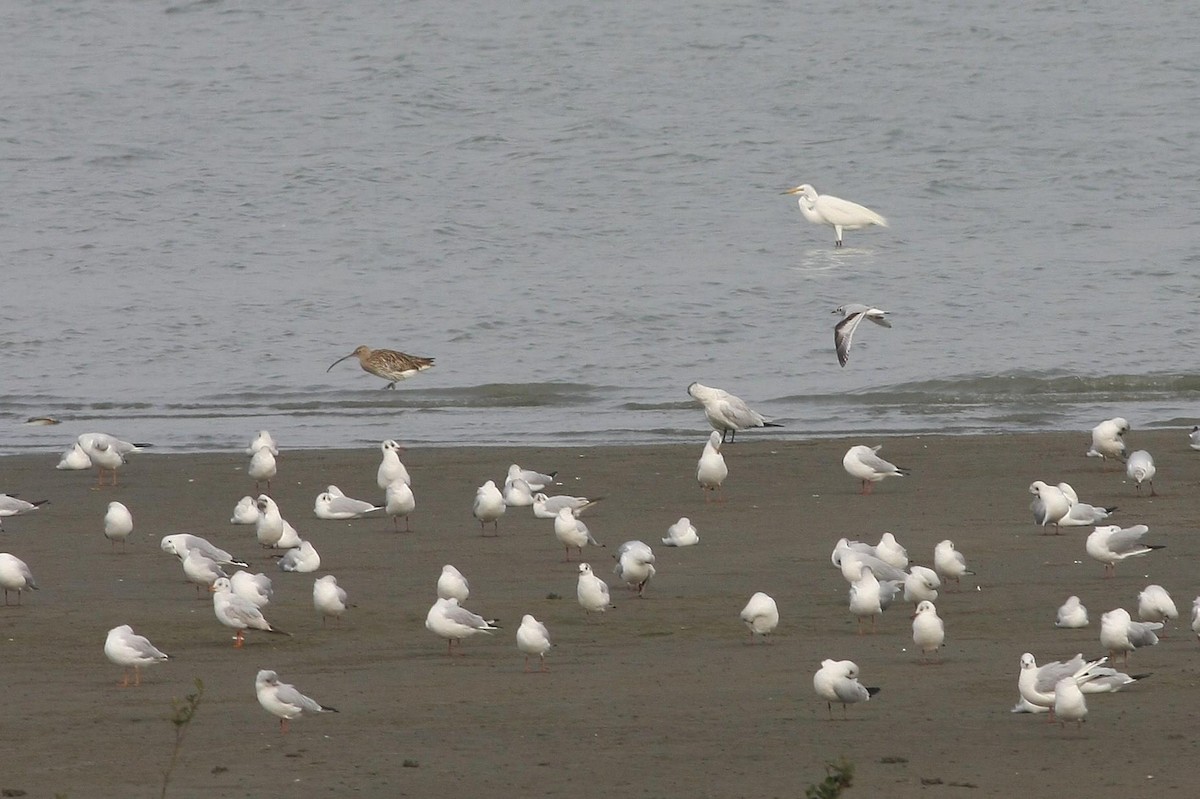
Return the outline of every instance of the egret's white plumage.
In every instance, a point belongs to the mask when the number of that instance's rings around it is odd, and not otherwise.
[[[802,184],[783,193],[786,195],[797,196],[799,209],[806,220],[813,223],[827,225],[833,227],[835,232],[835,247],[843,246],[843,231],[863,229],[872,225],[888,227],[887,220],[879,214],[859,204],[830,195],[820,195],[810,184]]]

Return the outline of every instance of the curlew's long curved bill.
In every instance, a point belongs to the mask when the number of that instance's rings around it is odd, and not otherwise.
[[[355,356],[355,353],[352,353],[339,359],[332,364],[327,369],[327,373],[336,365],[343,361]]]

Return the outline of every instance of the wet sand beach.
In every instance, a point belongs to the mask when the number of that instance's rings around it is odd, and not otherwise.
[[[228,524],[235,503],[254,489],[242,454],[133,455],[115,488],[94,489],[94,473],[55,471],[56,456],[0,458],[0,490],[51,503],[27,516],[6,519],[0,549],[26,560],[41,587],[0,612],[3,722],[0,726],[0,789],[41,797],[157,797],[174,742],[170,703],[204,680],[205,696],[183,744],[169,797],[498,796],[796,797],[824,775],[824,763],[844,756],[855,765],[853,796],[1192,796],[1200,648],[1186,621],[1200,586],[1200,452],[1189,450],[1184,430],[1133,430],[1126,441],[1155,455],[1158,497],[1139,496],[1119,466],[1084,457],[1088,432],[954,437],[930,436],[784,441],[758,430],[723,448],[730,473],[720,502],[706,503],[694,476],[705,435],[686,445],[573,449],[413,449],[404,453],[417,502],[410,533],[395,533],[388,517],[326,522],[312,516],[313,498],[331,482],[357,498],[383,500],[375,481],[379,450],[283,451],[272,493],[286,517],[322,556],[315,574],[284,574],[255,540],[253,527]],[[1128,671],[1153,675],[1119,694],[1088,696],[1090,714],[1080,730],[1013,713],[1019,657],[1028,650],[1042,662],[1083,654],[1099,657],[1099,615],[1120,606],[1136,614],[1136,594],[1150,582],[1165,586],[1183,614],[1160,645],[1133,653]],[[874,635],[859,635],[830,552],[840,536],[872,542],[892,530],[916,564],[931,565],[935,543],[951,538],[976,573],[936,601],[948,633],[941,664],[921,665],[912,649],[910,607],[898,603],[884,614]],[[534,519],[529,508],[509,508],[495,536],[483,537],[470,511],[475,488],[514,464],[559,473],[555,492],[606,498],[584,516],[603,548],[582,553],[612,588],[615,610],[588,618],[575,600],[577,563],[565,563],[550,520]],[[242,651],[158,540],[177,531],[202,535],[273,576],[276,594],[264,615],[292,637],[249,632]],[[1083,552],[1088,527],[1047,536],[1031,522],[1029,485],[1034,480],[1071,482],[1085,503],[1120,506],[1113,522],[1150,525],[1152,541],[1168,548],[1118,565],[1114,580]],[[458,658],[423,625],[443,563],[455,564],[471,581],[469,608],[501,623],[502,631],[466,640]],[[141,688],[118,688],[121,672],[101,651],[107,629],[126,622],[174,658],[145,672]],[[262,667],[339,712],[296,719],[286,737],[255,699],[254,677]],[[812,675],[824,658],[855,660],[864,683],[883,689],[872,701],[829,714],[812,690]],[[912,471],[864,496],[840,465],[844,451],[855,443],[884,445],[880,455]],[[659,571],[640,600],[615,583],[613,552],[630,538],[652,544]],[[555,642],[545,674],[525,674],[514,636],[525,612],[545,622]],[[756,590],[776,598],[782,621],[770,643],[751,644],[737,614]],[[340,625],[324,624],[311,604],[313,578],[334,573],[354,604]],[[115,552],[101,533],[105,507],[114,499],[129,506],[136,525],[127,550]],[[1083,630],[1056,630],[1054,611],[1070,593],[1080,595],[1092,619]],[[659,542],[679,516],[690,516],[700,535],[699,545],[675,550]]]

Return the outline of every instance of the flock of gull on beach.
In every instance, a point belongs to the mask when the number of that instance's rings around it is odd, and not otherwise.
[[[934,603],[942,586],[973,574],[951,540],[942,541],[934,548],[932,568],[910,563],[908,553],[890,532],[874,544],[840,539],[830,558],[849,584],[849,611],[857,618],[860,635],[899,598],[913,605],[912,639],[923,663],[939,659],[946,629]],[[1139,596],[1137,621],[1122,607],[1101,615],[1100,641],[1109,655],[1095,660],[1076,657],[1039,666],[1030,652],[1021,656],[1016,712],[1049,713],[1052,720],[1082,722],[1087,713],[1086,694],[1118,691],[1141,678],[1117,671],[1108,662],[1142,647],[1156,644],[1164,621],[1179,616],[1173,600],[1162,586],[1148,585]],[[285,635],[263,615],[272,597],[271,577],[246,571],[247,562],[191,533],[163,536],[160,548],[178,559],[186,579],[211,593],[215,619],[235,632],[234,647],[242,648],[246,630]],[[548,494],[556,477],[513,464],[501,486],[490,479],[478,488],[472,508],[483,534],[499,531],[499,521],[509,508],[529,507],[537,518],[550,520],[567,562],[575,550],[582,562],[584,548],[601,546],[580,516],[600,499]],[[1033,521],[1043,528],[1094,526],[1086,542],[1086,554],[1104,564],[1106,578],[1126,558],[1150,554],[1161,546],[1145,542],[1146,524],[1124,528],[1104,523],[1114,509],[1082,503],[1070,484],[1036,481],[1031,484]],[[268,431],[260,431],[246,450],[257,497],[245,496],[236,505],[230,523],[252,525],[261,547],[284,551],[277,564],[283,572],[314,573],[321,567],[320,553],[287,522],[269,492],[280,450]],[[695,382],[687,388],[713,429],[696,466],[696,477],[706,501],[718,500],[729,471],[721,448],[741,430],[777,426],[731,393]],[[353,519],[380,512],[392,518],[395,529],[417,508],[409,474],[400,458],[403,446],[386,439],[377,473],[383,504],[348,497],[333,484],[315,498],[314,513],[320,519]],[[425,628],[447,641],[448,655],[467,637],[498,631],[496,623],[463,607],[470,594],[467,577],[448,563],[436,581],[436,599],[426,615]],[[60,459],[59,470],[97,470],[97,486],[118,484],[118,470],[143,447],[100,432],[80,435]],[[805,219],[834,227],[838,248],[844,231],[887,224],[883,217],[855,203],[816,193],[807,183],[784,193],[797,196]],[[1094,427],[1088,456],[1125,463],[1127,477],[1154,496],[1155,461],[1145,449],[1128,453],[1124,439],[1130,425],[1116,417]],[[866,702],[881,689],[861,684],[857,663],[827,658],[813,677],[813,688],[833,718],[833,705]],[[126,624],[109,630],[103,653],[125,671],[121,686],[141,683],[141,669],[170,658]],[[260,670],[254,685],[261,707],[279,719],[281,732],[300,714],[333,711],[282,681],[274,670]],[[433,366],[433,359],[363,346],[331,365],[356,357],[362,369],[394,384]],[[844,455],[843,467],[867,495],[884,479],[905,477],[908,471],[879,457],[880,446],[853,445]],[[641,596],[656,572],[653,548],[641,540],[630,540],[616,549],[615,579]],[[839,365],[846,366],[854,332],[864,319],[889,328],[886,312],[866,305],[848,304],[835,309],[842,317],[833,330]],[[781,620],[774,598],[757,591],[739,614],[752,641],[770,636]],[[527,613],[516,632],[516,648],[543,671],[553,642],[546,625]],[[578,563],[577,601],[585,613],[602,613],[613,607],[608,584],[585,562]],[[339,620],[352,605],[332,574],[314,579],[312,604],[323,619]],[[24,590],[38,588],[29,566],[11,553],[0,553],[0,583],[8,606],[13,591],[20,606]],[[110,502],[102,526],[114,549],[133,533],[133,517],[124,503]],[[684,548],[700,543],[697,530],[685,516],[669,528],[663,545]],[[1087,627],[1089,614],[1074,595],[1058,610],[1057,627]],[[0,531],[4,518],[34,511],[42,504],[0,494]],[[1197,596],[1192,608],[1192,629],[1200,636],[1200,600]],[[1189,444],[1200,450],[1200,428],[1194,428]]]

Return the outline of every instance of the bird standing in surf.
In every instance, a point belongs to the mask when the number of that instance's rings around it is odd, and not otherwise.
[[[434,367],[434,358],[416,356],[388,349],[379,349],[373,350],[364,345],[360,345],[352,353],[337,360],[327,368],[327,373],[339,363],[355,356],[364,371],[390,381],[385,388],[394,389],[397,382],[404,380],[419,372]]]

